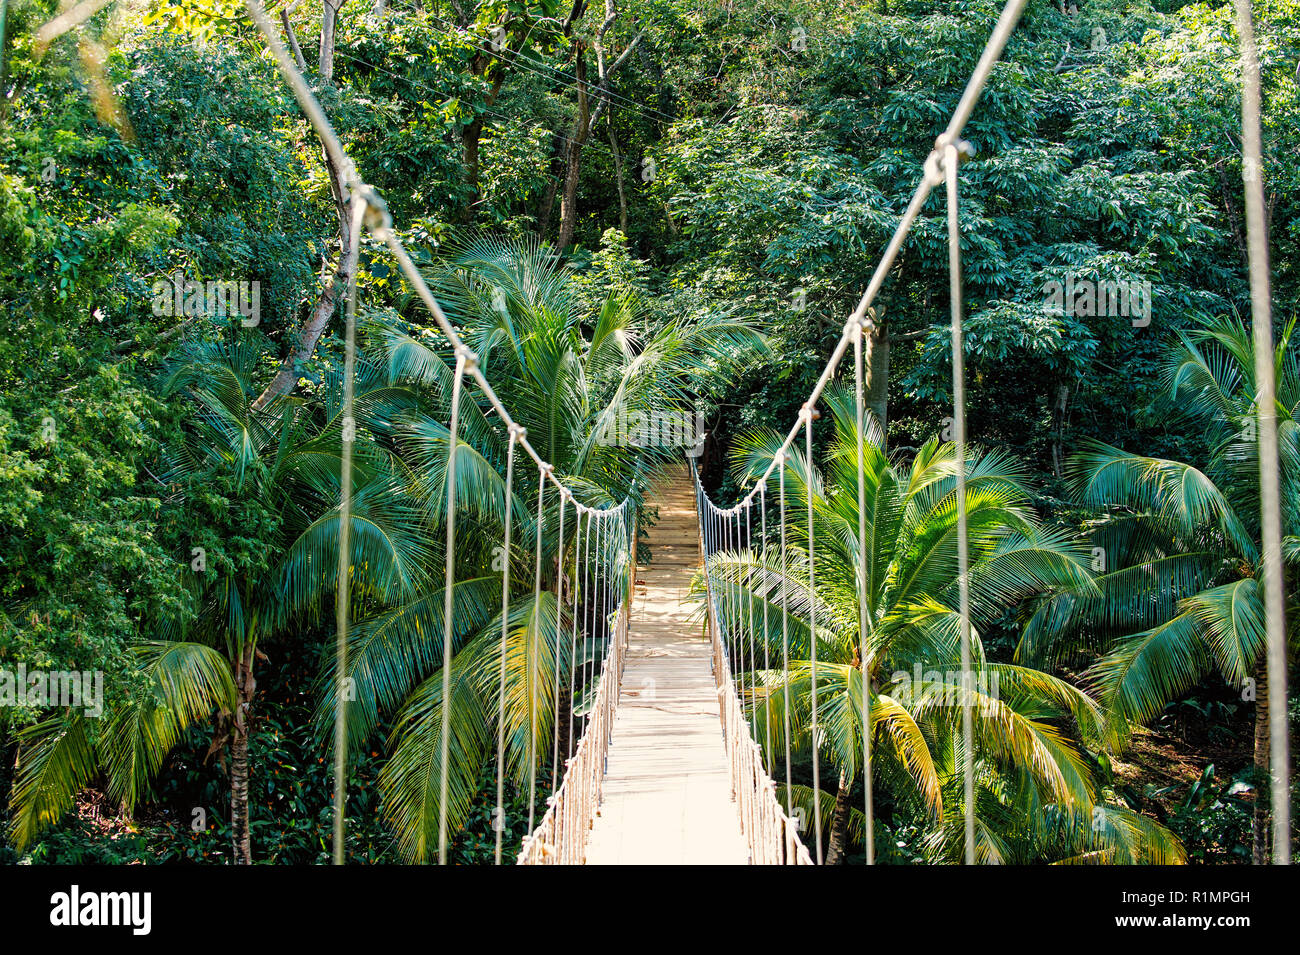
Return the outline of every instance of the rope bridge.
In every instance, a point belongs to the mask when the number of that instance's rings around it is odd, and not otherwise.
[[[504,542],[509,554],[515,454],[520,447],[537,466],[535,592],[540,592],[547,484],[559,494],[559,570],[565,562],[564,514],[574,510],[569,668],[563,672],[557,631],[551,795],[540,825],[532,817],[541,749],[534,706],[529,741],[529,830],[517,861],[526,865],[582,862],[587,832],[598,810],[628,642],[637,517],[630,499],[610,509],[583,504],[532,446],[441,309],[395,232],[383,198],[362,181],[303,75],[299,72],[258,0],[244,2],[351,196],[350,275],[347,303],[339,581],[348,579],[353,394],[357,258],[362,227],[387,246],[455,353],[448,445],[444,633],[452,634],[456,536],[456,464],[462,391],[469,378],[509,431]],[[966,686],[972,678],[968,535],[966,521],[966,442],[958,165],[974,151],[960,136],[1028,0],[1008,0],[947,127],[924,162],[922,177],[861,298],[813,389],[772,461],[739,503],[722,510],[709,500],[696,476],[697,518],[706,589],[706,615],[733,794],[754,864],[809,864],[812,860],[799,835],[790,793],[789,710],[786,706],[786,805],[782,809],[771,776],[771,721],[765,719],[765,747],[753,740],[744,703],[748,673],[750,698],[757,700],[754,619],[731,599],[719,601],[713,568],[721,553],[752,547],[755,500],[759,517],[759,538],[767,547],[769,496],[777,495],[783,577],[787,550],[785,476],[799,437],[810,467],[818,402],[851,348],[858,439],[858,554],[866,554],[864,455],[866,369],[870,367],[875,299],[921,209],[940,183],[945,186],[949,251],[961,665]],[[1243,57],[1243,163],[1257,372],[1260,476],[1268,648],[1269,714],[1272,736],[1272,804],[1275,832],[1290,833],[1279,474],[1267,253],[1261,161],[1259,66],[1248,0],[1236,0]],[[560,688],[589,687],[594,677],[596,689],[582,715],[582,737],[558,780]],[[344,707],[339,706],[335,733],[334,862],[343,862],[346,748]],[[961,746],[965,791],[965,862],[975,862],[973,746]],[[867,864],[874,862],[871,733],[861,733]],[[439,863],[447,864],[448,720],[440,729]],[[504,810],[504,708],[498,715],[496,862],[501,863]],[[815,860],[823,861],[819,746],[811,746]],[[337,594],[337,674],[345,674],[350,594],[340,585]],[[865,568],[858,562],[860,662],[869,666]],[[810,721],[813,740],[818,739],[817,640],[810,640]],[[599,668],[576,673],[578,629],[585,649],[601,652]],[[806,544],[809,595],[816,591],[811,493]],[[443,708],[451,701],[452,639],[443,642]],[[509,562],[503,576],[502,687],[505,681]],[[963,694],[962,736],[973,740],[970,694]],[[1275,861],[1290,862],[1289,838],[1275,839]],[[530,647],[530,686],[536,686],[536,647]],[[868,713],[868,680],[862,679],[862,714]],[[810,601],[811,633],[816,633],[816,601]],[[783,631],[789,584],[783,580]],[[763,670],[772,668],[765,638]],[[571,742],[577,717],[570,708]]]

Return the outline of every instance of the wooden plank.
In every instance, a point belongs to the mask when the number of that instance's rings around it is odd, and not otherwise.
[[[587,864],[748,864],[748,851],[732,796],[715,686],[711,671],[709,644],[685,602],[699,558],[693,485],[683,473],[663,485],[659,498],[659,521],[650,532],[651,566],[638,567],[628,652],[603,789],[603,802],[587,843]]]

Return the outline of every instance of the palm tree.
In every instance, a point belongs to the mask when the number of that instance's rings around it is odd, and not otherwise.
[[[849,833],[862,827],[848,801],[863,760],[863,673],[869,682],[873,777],[905,807],[929,822],[926,850],[934,860],[960,860],[963,842],[962,703],[973,706],[976,778],[976,853],[981,862],[1178,860],[1181,854],[1173,838],[1149,822],[1103,802],[1083,748],[1068,733],[1072,725],[1085,745],[1101,745],[1101,716],[1090,698],[1066,682],[1034,669],[987,661],[979,633],[1018,601],[1053,587],[1087,593],[1092,585],[1084,556],[1070,536],[1041,527],[1029,507],[1024,472],[1003,454],[985,454],[966,463],[972,619],[972,679],[961,683],[955,448],[932,439],[909,462],[886,459],[874,419],[862,444],[868,551],[859,553],[858,438],[852,394],[833,387],[826,396],[835,427],[824,476],[796,451],[784,464],[789,544],[784,566],[769,517],[767,543],[715,555],[709,563],[724,630],[732,639],[756,630],[760,649],[739,647],[733,656],[771,664],[742,675],[756,739],[782,751],[788,703],[792,750],[810,754],[814,746],[838,771],[838,789],[829,806],[829,863],[843,861]],[[741,484],[763,473],[781,445],[781,435],[760,430],[739,438],[733,469]],[[812,497],[816,590],[808,592],[808,496]],[[817,647],[818,738],[811,739],[812,641]],[[866,665],[859,637],[859,567],[865,572]],[[788,677],[780,665],[785,639],[789,647]],[[770,481],[767,501],[775,503],[777,482]],[[789,609],[783,638],[782,604]]]
[[[1097,441],[1085,441],[1084,450],[1072,459],[1068,473],[1079,501],[1104,512],[1090,527],[1099,561],[1106,569],[1095,579],[1100,592],[1085,594],[1067,588],[1043,600],[1025,631],[1017,658],[1049,664],[1085,650],[1103,654],[1088,673],[1118,733],[1131,723],[1146,724],[1213,671],[1255,701],[1254,761],[1258,780],[1267,778],[1269,759],[1265,617],[1259,580],[1260,532],[1254,351],[1251,334],[1238,319],[1222,318],[1178,335],[1163,364],[1162,385],[1169,409],[1203,435],[1208,449],[1204,470],[1182,462],[1132,454]],[[1283,331],[1275,350],[1278,434],[1281,455],[1284,559],[1291,575],[1300,564],[1300,362],[1289,346],[1294,322]],[[1254,862],[1267,862],[1269,844],[1266,800],[1257,796],[1253,842]],[[1297,614],[1290,608],[1290,635],[1295,639]]]
[[[346,705],[349,740],[359,747],[386,723],[390,756],[379,778],[384,813],[407,860],[425,862],[436,849],[442,780],[438,742],[445,708],[450,744],[447,817],[453,831],[464,822],[496,740],[499,687],[502,570],[509,566],[511,586],[505,701],[506,769],[514,782],[521,785],[539,765],[549,766],[558,693],[560,719],[583,700],[581,677],[563,678],[582,669],[569,654],[573,587],[591,600],[589,575],[575,573],[575,519],[568,503],[564,539],[559,537],[559,503],[553,489],[545,496],[541,521],[542,589],[534,594],[534,561],[538,552],[537,469],[519,455],[509,510],[514,527],[509,555],[499,553],[507,507],[504,479],[510,435],[484,396],[467,385],[462,407],[455,479],[458,529],[454,599],[452,700],[442,707],[444,580],[436,573],[418,593],[360,619],[350,640],[346,674],[356,695]],[[541,245],[480,237],[451,252],[427,270],[428,282],[499,396],[540,454],[584,505],[606,508],[639,491],[633,481],[681,452],[681,447],[648,445],[618,431],[627,423],[675,414],[688,417],[694,384],[723,376],[747,350],[765,347],[752,328],[724,317],[671,322],[641,341],[638,302],[630,295],[612,292],[589,323],[577,307],[577,291],[559,254]],[[455,362],[441,334],[376,315],[369,333],[370,354],[393,388],[407,389],[417,407],[394,427],[394,447],[414,475],[410,491],[430,517],[429,537],[441,546],[450,435],[446,426]],[[338,682],[331,661],[324,674],[317,723],[323,737],[334,716]],[[626,553],[616,546],[604,556],[608,567],[622,567]],[[590,654],[598,654],[604,623],[598,620]]]
[[[237,507],[246,525],[182,573],[197,612],[174,619],[166,631],[133,647],[140,677],[129,697],[107,701],[102,721],[75,712],[55,715],[23,731],[12,800],[12,837],[20,849],[70,808],[78,791],[103,775],[108,793],[130,813],[148,793],[150,781],[188,728],[215,715],[218,721],[212,751],[228,750],[234,863],[251,864],[248,745],[256,701],[255,669],[265,641],[294,626],[317,622],[332,604],[338,564],[342,415],[338,374],[326,376],[323,403],[283,397],[256,411],[256,377],[267,356],[259,344],[232,340],[190,343],[181,349],[162,390],[189,394],[195,411],[184,439],[172,449],[167,481],[178,494],[223,488],[222,507]],[[359,369],[350,539],[354,598],[358,603],[401,601],[427,576],[429,552],[419,532],[418,512],[404,494],[408,476],[399,461],[366,436],[386,429],[403,409],[404,395],[389,390],[364,363]]]

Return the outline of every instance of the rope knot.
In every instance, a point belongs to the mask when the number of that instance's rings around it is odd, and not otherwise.
[[[363,214],[363,222],[366,228],[378,237],[384,235],[391,231],[392,219],[385,200],[373,187],[361,181],[354,189],[354,195],[365,204],[365,210]]]
[[[514,422],[511,422],[508,427],[508,431],[511,436],[517,440],[521,440],[527,436],[527,429],[524,427]]]
[[[478,355],[466,346],[462,344],[456,348],[455,353],[457,360],[463,363],[465,368],[470,369],[478,368]]]
[[[973,158],[976,154],[976,150],[972,143],[945,132],[936,139],[934,148],[924,162],[924,171],[927,181],[932,185],[937,185],[943,181],[945,170],[944,165],[947,151],[950,147],[956,150],[958,165]]]

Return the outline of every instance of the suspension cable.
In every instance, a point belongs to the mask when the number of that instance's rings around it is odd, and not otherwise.
[[[958,569],[962,682],[962,709],[964,805],[964,848],[966,865],[975,865],[974,812],[974,746],[971,695],[973,688],[971,668],[971,629],[969,583],[969,547],[966,487],[966,437],[964,359],[962,335],[962,297],[958,181],[958,146],[951,142],[944,146],[943,167],[946,182],[949,256],[953,387],[953,432],[955,451]]]
[[[508,652],[510,568],[514,462],[519,426],[511,426],[507,454],[506,481],[504,491],[504,530],[501,557],[503,575],[498,700],[497,777],[497,800],[494,820],[495,838],[494,863],[501,865],[504,822],[504,772],[507,662]]]
[[[552,769],[551,783],[552,794],[558,791],[560,781],[558,770],[561,682],[561,663],[563,655],[561,650],[562,626],[562,594],[565,514],[569,495],[567,490],[561,490],[560,497],[557,552],[556,557],[556,597],[555,660],[553,691],[554,704],[553,725]]]
[[[529,680],[529,698],[528,702],[530,722],[529,745],[529,803],[528,830],[530,834],[534,829],[537,759],[537,655],[539,651],[537,633],[540,623],[541,561],[544,518],[544,498],[546,470],[544,466],[539,466],[536,536],[535,580],[532,622],[529,629]]]
[[[350,539],[353,464],[352,457],[355,438],[354,404],[355,398],[354,374],[355,364],[356,265],[359,255],[359,241],[366,207],[365,198],[354,194],[348,248],[349,278],[346,320],[343,426],[340,473],[340,511],[338,581],[336,588],[336,677],[334,744],[334,779],[332,861],[334,865],[343,865],[345,852],[344,823],[346,803],[347,767],[346,710],[352,691],[346,672],[347,664],[351,584],[350,579],[351,550]]]
[[[770,690],[769,612],[770,596],[770,588],[766,588],[762,600],[763,621],[764,695],[766,758],[766,770],[770,778],[772,773],[773,747],[772,730],[768,697]],[[763,562],[762,575],[766,580],[767,549],[766,512],[766,482],[761,485],[760,495],[761,535],[763,546]]]
[[[780,547],[781,569],[783,701],[786,807],[787,815],[793,817],[790,693],[788,614],[788,583],[786,524],[785,463],[785,451],[780,451],[781,465],[779,470],[780,482]]]
[[[1270,754],[1273,864],[1291,864],[1290,760],[1287,715],[1288,696],[1287,638],[1285,624],[1285,571],[1282,557],[1280,467],[1277,424],[1277,390],[1271,310],[1268,234],[1263,185],[1260,66],[1249,0],[1234,0],[1242,53],[1242,142],[1248,261],[1252,309],[1252,326],[1257,397],[1258,455],[1261,520],[1261,571],[1267,640],[1266,663]]]
[[[813,761],[813,809],[817,864],[823,864],[822,827],[820,808],[820,780],[818,718],[818,658],[817,651],[815,569],[814,546],[814,488],[813,465],[812,424],[814,413],[812,405],[805,405],[803,412],[805,423],[806,447],[806,475],[805,482],[807,501],[810,644],[811,690],[811,742]]]
[[[580,587],[580,565],[582,541],[582,519],[584,511],[583,506],[574,502],[577,513],[575,521],[574,566],[572,581],[573,601],[571,616],[572,628],[569,660],[568,687],[569,700],[568,735],[566,747],[566,757],[572,758],[574,746],[574,718],[576,683],[575,678],[578,620],[578,598]],[[588,526],[591,519],[588,515]]]
[[[447,466],[444,481],[446,488],[446,535],[442,687],[439,751],[440,774],[439,785],[439,865],[447,865],[447,811],[451,686],[451,669],[453,656],[455,557],[455,517],[457,452],[459,441],[459,417],[463,378],[469,353],[464,347],[458,349],[453,384],[448,442]]]
[[[875,327],[868,318],[863,322],[855,322],[853,328],[855,371],[855,405],[857,432],[858,569],[860,662],[864,800],[864,845],[867,865],[874,865],[874,840],[871,747],[873,728],[870,705],[870,658],[868,648],[869,581],[867,572],[875,556],[867,552],[865,481],[865,370],[871,366],[869,360],[864,361],[863,348],[864,330],[869,331]],[[868,338],[867,348],[872,347]]]

